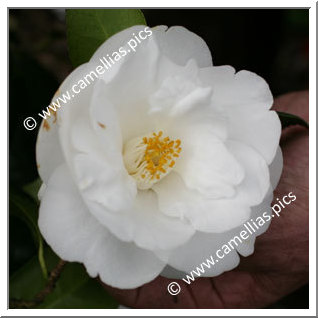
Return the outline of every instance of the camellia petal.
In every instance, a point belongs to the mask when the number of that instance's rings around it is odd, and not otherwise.
[[[241,141],[250,145],[260,152],[268,164],[272,162],[278,146],[279,138],[281,131],[281,126],[277,113],[272,111],[267,111],[273,105],[273,98],[267,83],[260,77],[254,73],[246,71],[241,71],[235,74],[234,68],[227,66],[221,66],[219,67],[207,68],[201,69],[200,76],[201,80],[207,85],[212,86],[213,90],[213,94],[211,102],[213,108],[217,108],[221,112],[228,118],[229,138],[235,140]]]
[[[160,48],[163,52],[170,60],[179,65],[185,65],[189,59],[195,59],[198,65],[202,67],[212,66],[212,57],[209,49],[207,45],[204,40],[197,35],[191,32],[183,27],[177,26],[169,28],[169,29],[165,26],[158,26],[153,28],[154,35],[159,44]]]
[[[221,140],[214,136],[206,126],[202,129],[199,125],[196,129],[190,131],[184,136],[183,153],[176,166],[176,170],[183,179],[188,188],[197,190],[207,198],[220,199],[218,198],[233,197],[235,194],[235,186],[241,183],[244,177],[244,171],[239,163]]]
[[[224,251],[226,247],[221,248],[232,238],[230,232],[221,234],[210,234],[199,232],[198,231],[186,245],[174,250],[171,254],[168,263],[170,266],[178,270],[188,273],[200,266],[204,261],[207,265],[207,259],[211,260],[210,256],[214,256],[215,260],[214,266],[210,264],[210,268],[204,267],[205,272],[200,275],[206,277],[212,277],[220,275],[225,271],[231,270],[239,264],[239,257],[234,247],[233,251],[228,251],[227,255]],[[216,254],[217,250],[220,250],[219,255],[223,258],[218,261],[217,260]]]
[[[76,261],[84,263],[88,272],[92,276],[99,275],[101,279],[105,281],[112,286],[119,288],[133,288],[150,281],[156,277],[164,267],[165,263],[158,259],[151,251],[142,249],[131,243],[122,242],[115,237],[90,214],[80,196],[65,165],[56,168],[49,181],[47,188],[42,199],[40,211],[39,224],[41,232],[54,251],[66,261]]]
[[[40,176],[42,181],[46,183],[53,172],[57,167],[65,161],[65,158],[61,146],[59,139],[58,128],[60,125],[61,120],[60,118],[61,113],[59,107],[55,113],[55,111],[49,108],[46,112],[50,111],[49,114],[45,120],[43,120],[38,134],[36,146],[36,158],[38,170]],[[85,75],[85,71],[87,70],[87,65],[85,64],[80,66],[69,75],[62,84],[52,99],[52,102],[55,102],[58,97],[64,92],[65,87],[69,87],[75,83],[75,79]]]
[[[277,150],[276,154],[272,162],[269,167],[270,173],[270,179],[272,187],[272,189],[275,189],[276,188],[278,184],[282,173],[283,165],[283,160],[282,151],[280,147],[278,147]]]
[[[153,191],[149,190],[137,194],[134,206],[114,213],[108,210],[96,200],[92,199],[85,201],[91,212],[95,217],[117,237],[122,240],[128,242],[134,242],[137,246],[151,250],[160,249],[167,250],[172,249],[187,242],[195,232],[194,228],[187,221],[178,219],[162,214],[158,208],[157,199]]]
[[[199,193],[194,190],[187,188],[180,176],[176,173],[170,173],[170,175],[155,186],[154,189],[158,195],[159,207],[166,215],[173,215],[188,219],[194,228],[198,231],[219,233],[227,231],[232,229],[243,223],[247,220],[250,215],[250,209],[247,203],[241,200],[239,196],[232,199],[206,199]]]

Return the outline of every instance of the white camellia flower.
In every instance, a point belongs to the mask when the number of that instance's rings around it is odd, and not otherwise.
[[[210,52],[205,42],[198,36],[182,27],[159,26],[151,29],[153,34],[139,44],[135,51],[126,55],[78,95],[57,111],[57,115],[42,123],[37,142],[37,160],[39,173],[43,182],[40,192],[41,203],[39,215],[40,230],[50,246],[63,260],[83,263],[91,276],[99,276],[104,283],[119,288],[136,288],[161,275],[172,278],[182,278],[243,229],[244,222],[259,217],[266,211],[271,213],[270,204],[282,170],[282,159],[279,143],[281,125],[276,112],[270,110],[273,98],[267,83],[256,74],[246,71],[236,72],[231,66],[213,66]],[[98,49],[89,62],[75,69],[61,85],[59,92],[64,93],[98,66],[101,58],[125,46],[134,33],[140,32],[146,26],[134,26],[111,37]],[[234,268],[239,264],[239,254],[246,256],[254,252],[255,234],[238,246],[215,265],[205,271],[202,276],[212,277]],[[256,235],[266,232],[268,221]]]

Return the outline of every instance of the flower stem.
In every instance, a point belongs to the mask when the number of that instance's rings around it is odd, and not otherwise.
[[[11,299],[9,303],[9,307],[18,309],[25,308],[25,309],[29,308],[33,308],[35,307],[44,301],[47,296],[54,290],[56,283],[58,280],[62,272],[64,267],[67,262],[63,260],[60,259],[60,260],[55,268],[51,271],[45,287],[35,296],[33,300],[23,300]]]

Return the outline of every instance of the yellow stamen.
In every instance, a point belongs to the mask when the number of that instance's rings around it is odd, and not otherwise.
[[[162,138],[163,132],[159,130],[158,134],[154,133],[151,135],[154,137],[144,137],[143,142],[146,146],[144,158],[145,162],[147,163],[146,168],[150,174],[152,180],[155,176],[159,180],[161,176],[160,172],[164,174],[167,172],[166,167],[172,168],[175,164],[175,162],[171,157],[179,157],[178,153],[182,152],[180,147],[181,141],[178,139],[174,141],[167,137]]]
[[[181,151],[181,141],[178,139],[174,140],[167,136],[161,131],[157,132],[152,132],[146,135],[134,138],[130,140],[124,145],[123,154],[125,167],[130,175],[136,179],[138,189],[143,190],[150,189],[154,184],[158,182],[172,170],[176,163],[176,158],[178,158]]]
[[[169,165],[170,168],[171,166],[171,168],[175,165],[175,161],[173,159]]]

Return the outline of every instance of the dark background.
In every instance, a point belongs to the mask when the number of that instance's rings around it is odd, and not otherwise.
[[[234,9],[144,9],[143,13],[149,26],[164,24],[169,26],[181,25],[201,36],[207,43],[212,53],[214,65],[232,65],[237,70],[246,69],[257,73],[269,83],[274,96],[297,90],[308,89],[309,47],[309,11],[296,9]],[[10,190],[20,191],[24,185],[38,178],[35,160],[35,145],[37,130],[27,131],[23,126],[24,118],[35,115],[49,104],[52,97],[62,81],[73,70],[68,56],[64,10],[18,9],[9,11],[9,154],[9,178]],[[10,275],[20,268],[23,264],[36,254],[37,250],[28,228],[19,218],[10,214],[9,231],[9,265]],[[308,285],[275,304],[270,308],[308,308]]]

